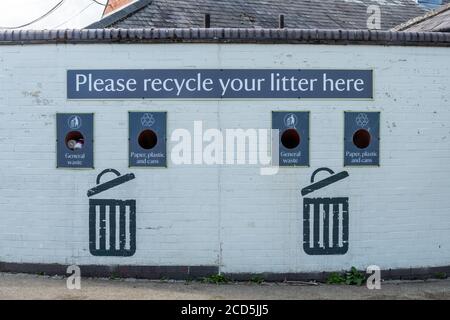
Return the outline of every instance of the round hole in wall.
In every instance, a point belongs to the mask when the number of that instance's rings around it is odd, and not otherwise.
[[[364,149],[368,147],[370,144],[371,140],[371,136],[369,132],[365,129],[358,129],[353,135],[353,142],[356,147],[360,149]]]
[[[77,131],[72,131],[68,133],[67,134],[65,138],[65,143],[66,147],[72,151],[74,151],[79,150],[83,148],[85,142],[84,137],[81,132]]]
[[[153,148],[156,146],[157,142],[158,139],[156,134],[153,130],[147,129],[146,129],[139,134],[138,141],[139,145],[144,149],[148,150]]]
[[[281,137],[281,141],[283,146],[288,149],[293,149],[297,147],[300,143],[300,136],[296,129],[291,128],[284,131]]]

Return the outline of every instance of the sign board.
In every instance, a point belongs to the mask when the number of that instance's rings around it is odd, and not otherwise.
[[[66,114],[59,113],[56,115],[57,123],[57,168],[93,168],[93,113],[85,114]]]
[[[124,69],[126,70],[67,70],[67,99],[205,99],[331,99],[373,99],[373,70],[316,70],[258,69],[164,69],[142,70]]]
[[[272,129],[279,129],[279,166],[309,166],[309,112],[272,112]]]
[[[166,120],[167,116],[166,112],[129,112],[129,163],[130,167],[165,167],[167,162],[166,143]]]
[[[345,112],[345,118],[344,165],[349,166],[374,166],[379,165],[379,146],[380,112]]]

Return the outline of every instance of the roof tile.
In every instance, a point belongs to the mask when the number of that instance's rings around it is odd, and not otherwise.
[[[284,14],[286,28],[350,29],[367,29],[367,20],[370,14],[366,12],[370,5],[376,5],[380,7],[381,13],[381,29],[389,29],[414,17],[424,14],[426,11],[413,0],[392,0],[388,1],[370,0],[324,0],[318,1],[304,0],[169,0],[141,0],[119,11],[88,27],[89,28],[162,28],[166,27],[175,28],[194,28],[203,27],[204,14],[209,13],[211,17],[211,27],[230,28],[276,28],[278,24],[278,18],[280,14]]]

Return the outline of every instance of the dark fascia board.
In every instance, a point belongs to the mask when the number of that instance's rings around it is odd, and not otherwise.
[[[357,44],[372,45],[409,46],[433,46],[450,47],[450,33],[434,32],[402,32],[367,30],[335,30],[313,29],[269,29],[225,28],[209,28],[175,29],[77,29],[55,30],[0,30],[0,45],[18,45],[64,43],[87,43],[92,44],[103,43],[240,43],[281,44],[317,44],[340,45]]]
[[[87,29],[93,29],[104,28],[108,27],[132,14],[133,14],[148,5],[151,4],[152,0],[140,0],[125,7],[121,9],[116,12],[111,14],[96,22],[84,28]]]

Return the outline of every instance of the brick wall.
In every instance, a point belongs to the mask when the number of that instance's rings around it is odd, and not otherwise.
[[[135,0],[109,0],[107,4],[103,13],[103,16],[107,15],[129,4]]]
[[[304,45],[126,44],[68,45],[0,46],[0,176],[0,261],[11,262],[128,265],[218,265],[223,272],[297,272],[337,270],[376,264],[384,268],[428,267],[450,264],[450,131],[449,48]],[[207,101],[177,100],[67,101],[66,96],[66,69],[117,69],[121,68],[269,68],[374,69],[375,97],[373,101],[319,100],[251,100]],[[168,168],[146,169],[128,168],[128,112],[132,111],[168,111],[168,151],[175,144],[170,141],[170,133],[177,128],[192,129],[194,120],[203,120],[205,128],[271,128],[271,110],[311,111],[311,168],[282,168],[276,176],[260,176],[258,166],[174,166],[169,159]],[[308,256],[303,252],[302,204],[301,189],[308,184],[312,173],[318,167],[328,167],[336,171],[343,171],[343,111],[381,111],[381,167],[347,169],[349,178],[325,190],[325,196],[348,196],[350,204],[350,244],[348,254],[340,256]],[[89,252],[87,190],[95,185],[96,175],[106,168],[114,168],[123,173],[133,172],[137,179],[103,195],[110,198],[137,199],[137,251],[133,257],[94,257]],[[56,169],[56,116],[57,112],[95,112],[95,170]]]

